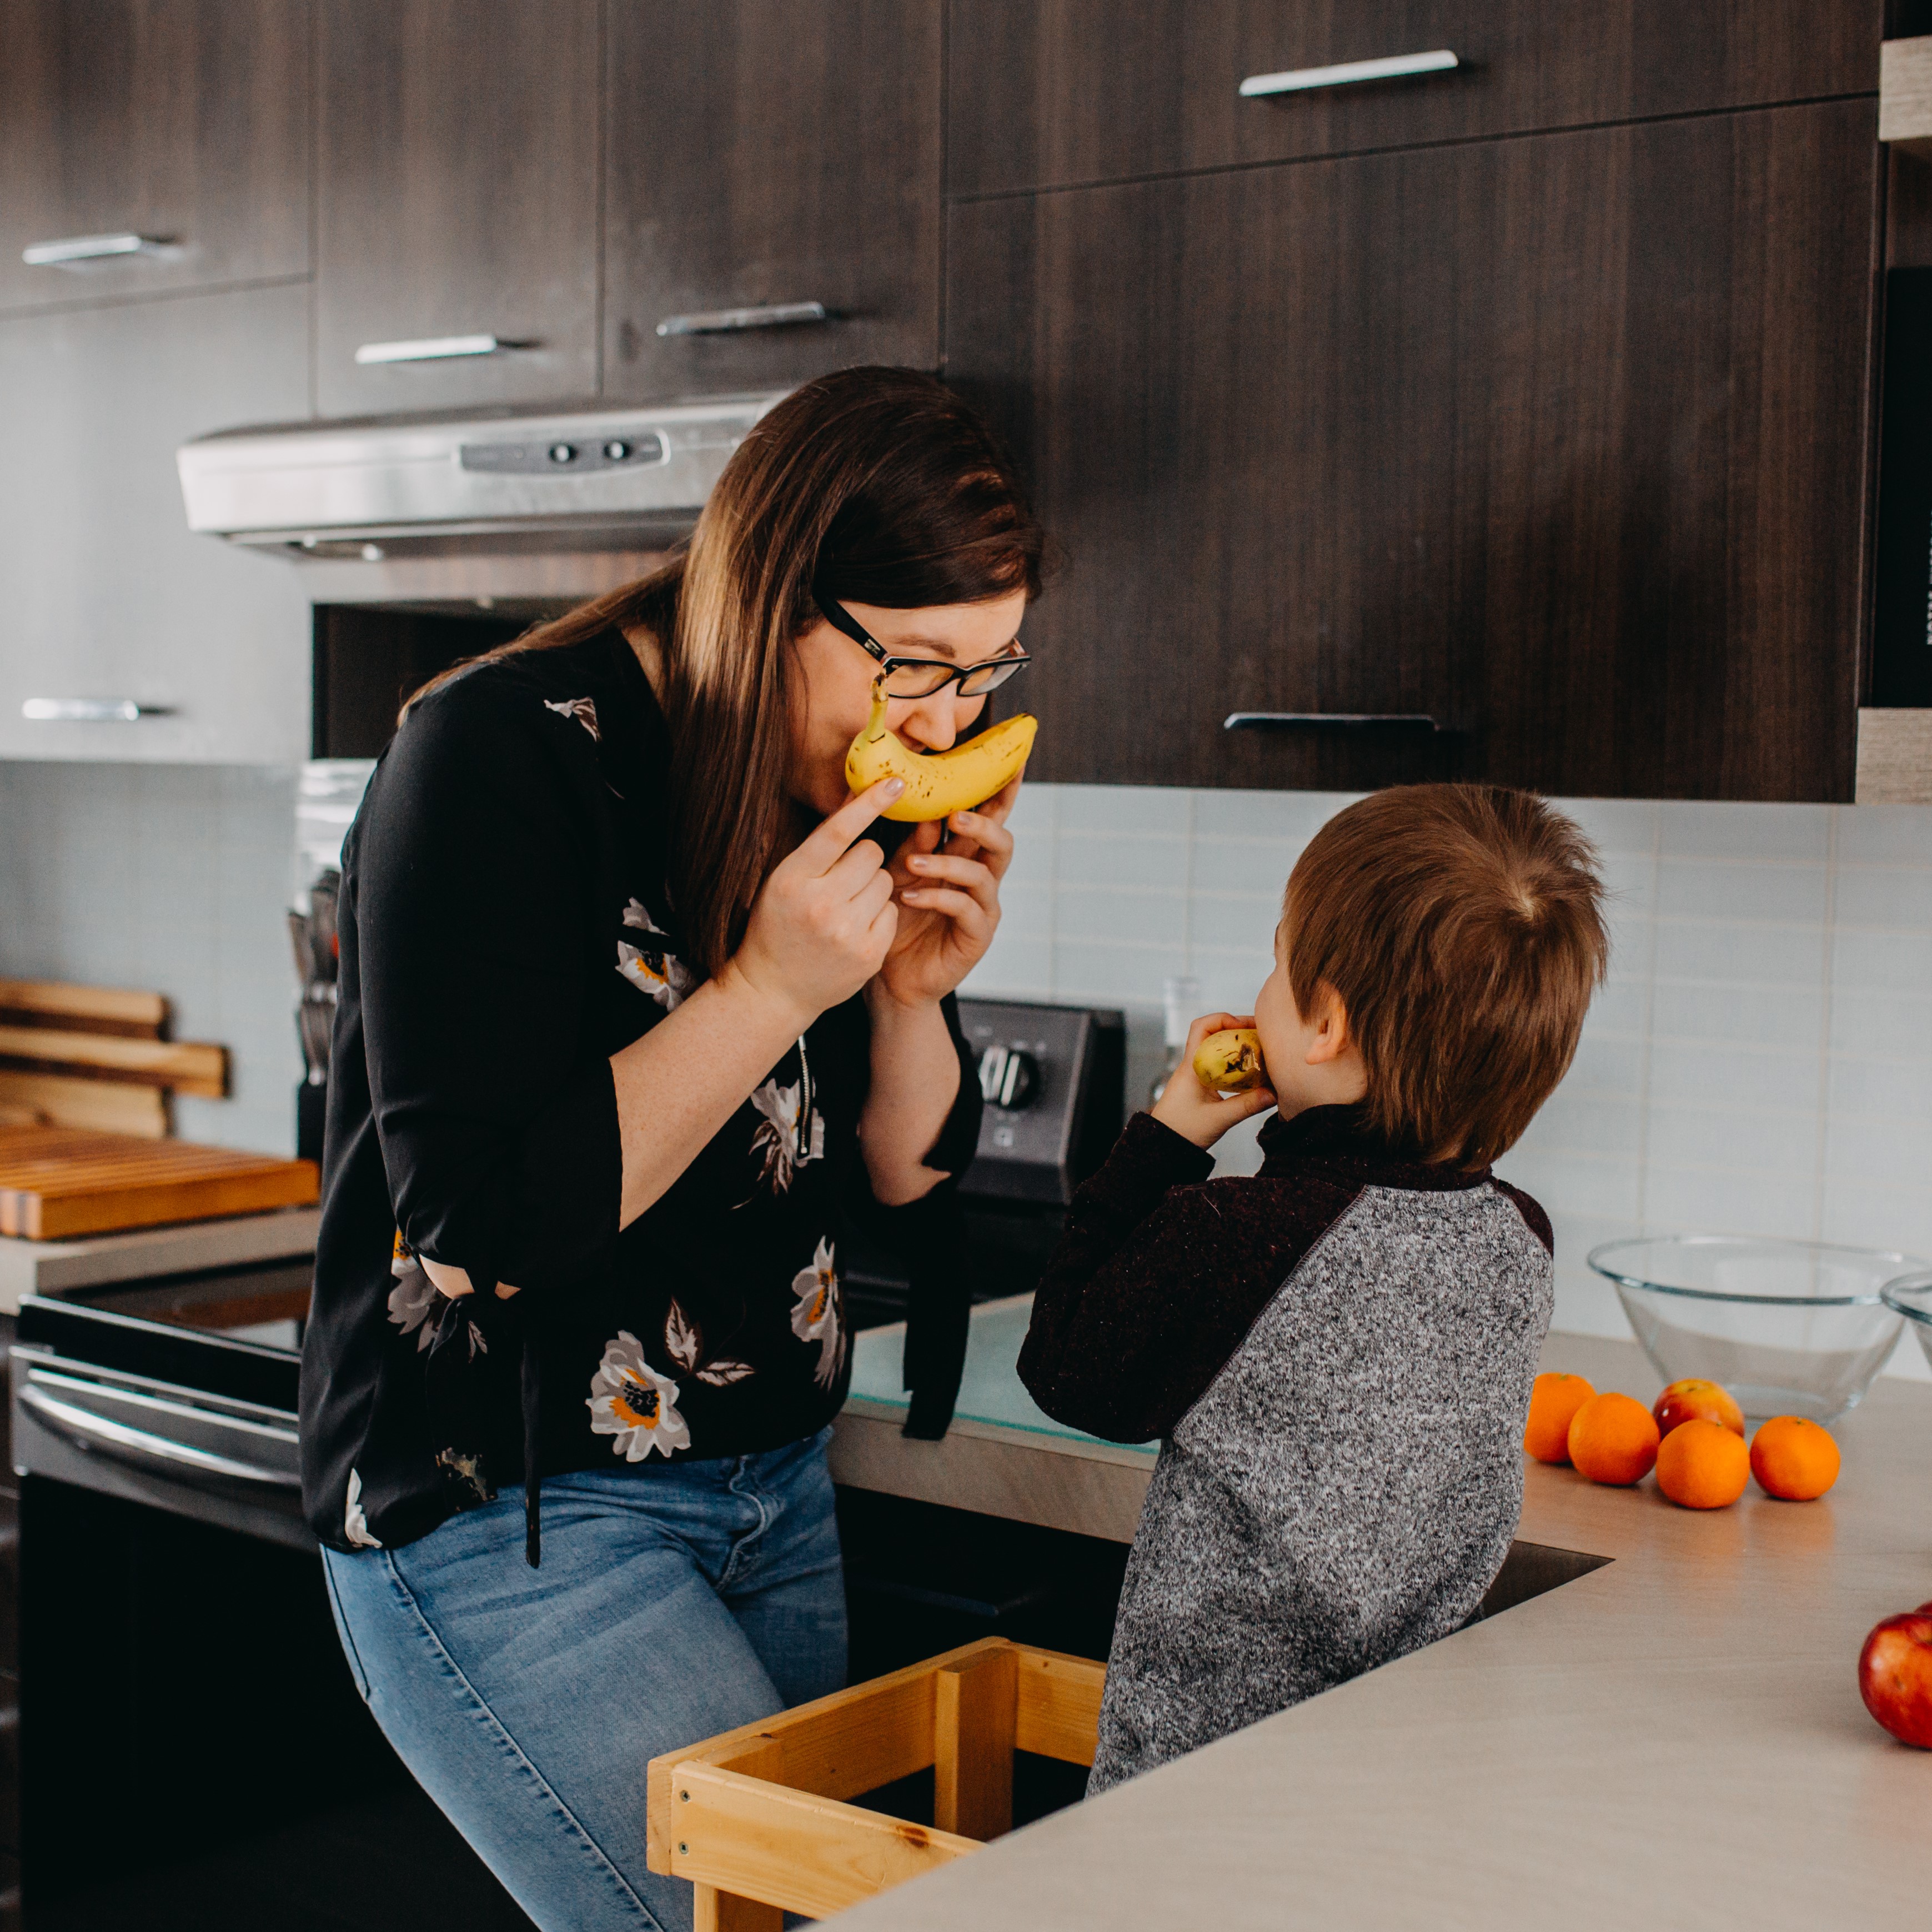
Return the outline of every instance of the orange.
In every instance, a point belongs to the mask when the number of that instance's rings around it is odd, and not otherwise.
[[[1712,1509],[1729,1506],[1743,1492],[1750,1474],[1750,1457],[1743,1438],[1723,1424],[1705,1418],[1696,1418],[1681,1423],[1664,1436],[1656,1456],[1658,1487],[1672,1502],[1691,1509]]]
[[[1745,1433],[1743,1414],[1736,1400],[1720,1384],[1706,1378],[1694,1378],[1673,1382],[1661,1392],[1652,1411],[1662,1436],[1666,1438],[1675,1428],[1692,1419],[1703,1419],[1720,1424],[1742,1439]]]
[[[1582,1377],[1569,1373],[1550,1372],[1540,1374],[1534,1379],[1523,1442],[1524,1449],[1533,1458],[1545,1463],[1562,1464],[1570,1460],[1568,1444],[1570,1424],[1578,1408],[1596,1393],[1592,1384]]]
[[[1656,1422],[1644,1405],[1625,1394],[1607,1392],[1591,1396],[1579,1408],[1571,1421],[1567,1441],[1570,1460],[1580,1472],[1593,1481],[1616,1486],[1634,1485],[1649,1472],[1656,1460],[1660,1438]]]
[[[1840,1470],[1840,1454],[1833,1436],[1820,1425],[1803,1418],[1786,1416],[1769,1419],[1760,1426],[1750,1447],[1750,1470],[1763,1490],[1772,1496],[1789,1500],[1810,1500],[1822,1496],[1832,1486]]]

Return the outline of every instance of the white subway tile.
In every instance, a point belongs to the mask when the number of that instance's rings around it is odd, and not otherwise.
[[[1002,914],[998,937],[1036,938],[1046,942],[1052,938],[1056,896],[1048,884],[1016,878],[1010,872],[1001,884],[1000,898]]]
[[[1282,841],[1246,841],[1198,837],[1194,842],[1191,883],[1196,891],[1228,892],[1267,898],[1279,909],[1289,875],[1301,848]]]
[[[1184,838],[1136,832],[1110,834],[1071,832],[1063,829],[1058,837],[1055,856],[1058,881],[1064,888],[1118,887],[1184,891],[1188,884],[1190,844]]]
[[[1660,981],[1655,988],[1652,1019],[1654,1040],[1693,1040],[1761,1045],[1795,1051],[1818,1047],[1824,1027],[1824,1002],[1820,994],[1808,988],[1726,986]]]
[[[1814,1221],[1814,1190],[1810,1184],[1794,1187],[1788,1178],[1710,1165],[1696,1166],[1652,1165],[1644,1174],[1644,1222],[1648,1232],[1731,1233],[1798,1239],[1812,1238]]]
[[[1045,998],[1052,997],[1052,946],[1046,938],[1010,933],[1004,922],[986,955],[964,981],[960,992],[971,996],[990,998]]]
[[[1665,856],[1823,860],[1828,850],[1832,808],[1819,805],[1670,801],[1659,806],[1661,850]]]
[[[1892,1354],[1880,1372],[1884,1375],[1918,1382],[1932,1381],[1932,1362],[1929,1362],[1920,1336],[1932,1335],[1932,1330],[1909,1321]]]
[[[1847,1114],[1832,1119],[1826,1130],[1824,1160],[1825,1174],[1906,1189],[1918,1187],[1932,1193],[1932,1119],[1913,1121]]]
[[[1326,820],[1361,795],[1354,794],[1201,788],[1195,793],[1195,829],[1198,836],[1243,838],[1284,842],[1299,850]]]
[[[1065,787],[1051,784],[1024,782],[1006,823],[1016,837],[1022,834],[1030,838],[1051,839],[1058,829],[1058,802]]]
[[[1932,992],[1932,933],[1844,930],[1841,928],[1833,934],[1832,982],[1835,990],[1917,992]]]
[[[1642,1110],[1634,1096],[1606,1096],[1571,1089],[1567,1082],[1559,1085],[1538,1112],[1511,1154],[1523,1150],[1533,1155],[1574,1154],[1619,1156],[1634,1163],[1640,1156]]]
[[[1604,1093],[1634,1094],[1640,1091],[1642,1082],[1645,1047],[1640,1040],[1617,1039],[1594,1034],[1587,1025],[1562,1086]]]
[[[1181,976],[1186,970],[1184,950],[1179,945],[1135,945],[1094,941],[1060,940],[1054,946],[1054,998],[1063,1002],[1160,1002],[1164,978]]]
[[[1749,919],[1791,924],[1822,924],[1826,912],[1828,874],[1823,864],[1740,863],[1666,856],[1659,861],[1656,909],[1660,916],[1707,919]]]
[[[1932,806],[1898,805],[1834,807],[1837,830],[1837,856],[1840,866],[1872,863],[1932,867]]]
[[[1660,978],[1706,981],[1733,985],[1756,983],[1822,987],[1826,974],[1826,934],[1821,926],[1744,923],[1680,918],[1658,920],[1655,928],[1654,970]]]
[[[1162,834],[1185,838],[1191,835],[1190,794],[1184,789],[1171,787],[1071,785],[1059,788],[1058,830],[1060,834],[1083,832],[1125,837],[1136,833]]]
[[[1811,1108],[1818,1101],[1821,1058],[1816,1050],[1742,1049],[1693,1042],[1658,1042],[1651,1049],[1649,1090],[1653,1104],[1660,1107],[1714,1105],[1736,1108]]]
[[[1614,855],[1652,855],[1658,837],[1658,806],[1651,800],[1553,798],[1550,802],[1574,820],[1606,860]]]
[[[1932,1190],[1922,1185],[1904,1187],[1851,1177],[1831,1176],[1824,1183],[1820,1239],[1836,1244],[1899,1252],[1910,1262],[1932,1265]]]
[[[1130,890],[1118,886],[1070,886],[1063,876],[1059,885],[1054,908],[1054,938],[1060,944],[1072,940],[1112,941],[1134,944],[1171,944],[1178,950],[1185,945],[1186,898],[1178,892]]]
[[[1849,988],[1835,992],[1832,1002],[1831,1046],[1835,1054],[1884,1059],[1932,1059],[1932,994],[1868,992]]]
[[[1621,1220],[1635,1227],[1640,1213],[1640,1171],[1634,1160],[1607,1156],[1592,1156],[1532,1147],[1521,1142],[1496,1165],[1499,1175],[1532,1195],[1552,1214],[1556,1208]]]
[[[1834,920],[1840,927],[1861,927],[1921,933],[1932,932],[1932,868],[1859,866],[1840,868],[1836,883]]]
[[[1230,895],[1204,895],[1197,892],[1190,898],[1190,938],[1196,950],[1232,948],[1271,955],[1274,933],[1280,917],[1279,902],[1267,897],[1238,897]]]
[[[1749,1169],[1766,1177],[1780,1176],[1787,1186],[1796,1182],[1808,1205],[1810,1183],[1818,1168],[1820,1117],[1811,1108],[1690,1107],[1652,1102],[1646,1125],[1646,1158],[1652,1167],[1685,1168],[1706,1166]],[[1814,1070],[1811,1096],[1815,1098],[1817,1083]]]
[[[1203,1012],[1224,1011],[1240,1014],[1252,1013],[1256,994],[1273,968],[1272,956],[1260,952],[1204,952],[1197,946],[1192,952],[1192,971],[1202,986],[1201,1004]]]
[[[1856,1059],[1834,1054],[1828,1062],[1828,1105],[1832,1117],[1872,1117],[1906,1123],[1932,1123],[1932,1067],[1923,1063],[1894,1058]]]
[[[1586,1019],[1586,1034],[1631,1037],[1642,1036],[1652,989],[1648,979],[1614,977],[1596,990]]]

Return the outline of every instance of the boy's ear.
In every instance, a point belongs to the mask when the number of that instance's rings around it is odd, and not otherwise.
[[[1311,1019],[1314,1034],[1305,1052],[1306,1064],[1313,1066],[1330,1063],[1340,1058],[1353,1044],[1346,1005],[1336,990],[1325,982],[1318,986]]]

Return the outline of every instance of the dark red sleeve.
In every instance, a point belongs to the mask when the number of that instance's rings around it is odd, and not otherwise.
[[[1322,1176],[1208,1180],[1211,1158],[1145,1113],[1134,1116],[1103,1167],[1076,1193],[1064,1235],[1040,1285],[1018,1372],[1041,1408],[1063,1423],[1109,1440],[1138,1442],[1166,1436],[1209,1387],[1303,1255],[1352,1203],[1360,1186]]]
[[[1554,1240],[1552,1227],[1544,1210],[1531,1195],[1508,1183],[1498,1179],[1492,1183],[1498,1190],[1515,1205],[1526,1222],[1544,1249],[1553,1256]]]

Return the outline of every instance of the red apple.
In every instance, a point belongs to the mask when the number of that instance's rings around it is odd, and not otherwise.
[[[1923,1748],[1932,1748],[1932,1602],[1914,1611],[1889,1616],[1875,1626],[1865,1640],[1858,1661],[1859,1688],[1867,1708],[1880,1724],[1900,1742]]]

